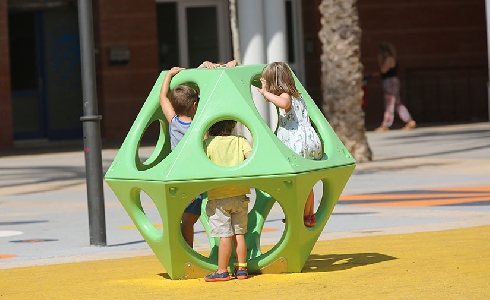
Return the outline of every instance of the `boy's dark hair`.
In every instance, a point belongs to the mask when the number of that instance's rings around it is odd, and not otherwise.
[[[226,136],[231,135],[236,125],[237,121],[231,120],[222,120],[212,125],[209,130],[209,135],[212,136]]]
[[[198,103],[198,95],[197,91],[188,86],[184,85],[177,85],[171,92],[170,97],[170,101],[173,107],[176,114],[181,115],[192,116],[192,106],[194,102]]]

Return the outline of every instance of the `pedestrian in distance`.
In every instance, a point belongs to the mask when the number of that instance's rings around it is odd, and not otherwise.
[[[378,56],[379,73],[373,73],[374,76],[380,76],[382,80],[383,91],[384,95],[384,116],[381,125],[375,129],[375,132],[379,132],[388,131],[393,124],[395,111],[397,112],[401,120],[406,123],[403,129],[407,130],[415,128],[417,124],[413,119],[405,105],[402,103],[400,95],[400,81],[397,74],[398,70],[398,64],[396,50],[393,44],[389,42],[384,42],[380,44]]]

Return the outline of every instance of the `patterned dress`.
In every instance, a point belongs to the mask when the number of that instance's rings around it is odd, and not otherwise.
[[[311,124],[306,105],[303,98],[301,96],[297,98],[292,98],[291,108],[288,112],[284,113],[284,110],[280,109],[279,118],[279,127],[277,131],[277,136],[283,143],[300,156],[310,159],[319,160],[323,158],[323,150],[320,138]]]

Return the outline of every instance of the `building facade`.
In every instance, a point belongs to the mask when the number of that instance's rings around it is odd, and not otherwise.
[[[402,98],[418,123],[435,123],[488,121],[488,68],[486,34],[485,0],[458,0],[447,2],[431,0],[405,0],[401,1],[359,0],[357,4],[362,29],[361,60],[367,72],[376,71],[376,58],[379,42],[389,40],[397,46],[402,87]],[[151,0],[92,0],[93,11],[97,93],[99,112],[102,116],[101,133],[104,140],[119,142],[123,140],[160,72],[173,66],[196,67],[204,60],[229,61],[233,55],[228,0]],[[82,139],[82,128],[80,117],[83,113],[77,5],[75,0],[0,0],[0,148],[12,148],[19,141]],[[241,57],[244,64],[287,61],[316,103],[321,104],[320,55],[323,48],[317,36],[321,27],[318,6],[322,0],[236,0]],[[373,79],[367,86],[366,124],[368,128],[379,125],[384,111],[380,79]],[[257,106],[264,118],[273,124],[275,112],[257,102]],[[150,128],[145,138],[155,138],[158,130]]]

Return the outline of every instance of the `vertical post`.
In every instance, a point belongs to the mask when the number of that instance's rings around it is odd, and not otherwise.
[[[238,23],[240,48],[242,59],[242,64],[264,64],[266,61],[266,54],[264,44],[264,19],[263,0],[237,0]],[[267,124],[269,124],[269,106],[266,101],[264,101],[263,96],[258,92],[256,88],[251,88],[251,94],[253,99],[259,113]],[[251,137],[246,134],[244,135],[250,140]]]
[[[265,43],[266,43],[266,57],[267,63],[276,62],[287,62],[288,60],[287,54],[286,31],[286,22],[285,18],[286,16],[284,0],[266,0],[264,3]],[[278,119],[277,108],[271,103],[269,103],[269,125],[272,130],[276,130]]]
[[[265,56],[264,37],[264,24],[263,0],[237,0],[238,21],[240,48],[242,51],[242,64],[263,64],[266,60]]]
[[[265,32],[266,52],[267,56],[266,58],[268,63],[278,61],[287,62],[288,59],[287,54],[286,31],[286,19],[285,4],[283,0],[268,0],[264,2],[264,12]]]
[[[485,2],[486,10],[486,21],[487,39],[487,43],[488,63],[487,61],[489,80],[490,80],[490,1],[486,0]],[[488,104],[488,112],[489,122],[490,120],[490,81],[488,82],[487,81],[488,96],[488,100],[487,98]]]
[[[78,8],[82,75],[83,103],[84,115],[80,119],[83,123],[84,148],[86,169],[87,194],[89,221],[90,245],[105,246],[106,241],[105,213],[103,187],[102,164],[100,129],[100,121],[102,118],[98,113],[95,80],[95,68],[92,15],[92,0],[78,0]]]

